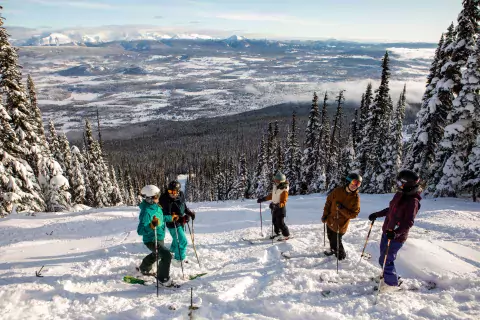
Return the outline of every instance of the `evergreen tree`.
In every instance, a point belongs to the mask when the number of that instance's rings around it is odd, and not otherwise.
[[[393,192],[395,188],[396,176],[400,169],[402,164],[403,136],[402,133],[404,117],[405,117],[406,99],[406,85],[405,85],[397,103],[395,111],[391,118],[389,134],[387,141],[385,150],[386,158],[384,176],[385,176],[384,183],[384,191],[387,193]]]
[[[474,124],[474,128],[477,133],[475,141],[472,149],[468,157],[468,161],[466,167],[463,178],[464,183],[463,187],[472,191],[473,201],[477,201],[477,197],[480,196],[480,129],[478,123],[480,123],[480,118],[477,118]]]
[[[226,199],[224,197],[225,193],[225,175],[222,166],[222,161],[220,157],[219,151],[217,149],[217,152],[215,164],[215,179],[214,181],[216,197],[215,200],[218,201],[222,201]]]
[[[427,147],[428,152],[425,158],[423,159],[424,167],[428,167],[431,162],[431,168],[427,171],[428,177],[428,182],[427,193],[433,193],[443,174],[442,169],[446,161],[451,155],[450,143],[440,143],[443,137],[445,128],[449,123],[448,116],[452,109],[453,97],[454,99],[453,90],[456,69],[456,65],[452,62],[453,46],[455,42],[455,32],[453,22],[448,30],[442,50],[441,60],[439,62],[440,72],[438,81],[436,85],[435,91],[429,103],[430,110],[435,110],[430,116],[429,122],[430,128],[430,133],[427,140]]]
[[[321,122],[320,129],[317,146],[317,154],[318,162],[317,160],[316,180],[316,184],[318,192],[322,192],[326,190],[326,172],[328,160],[328,152],[330,144],[330,123],[327,112],[328,102],[328,92],[326,91],[324,95],[324,99],[322,109]]]
[[[72,157],[71,176],[70,180],[71,182],[72,203],[77,204],[84,204],[86,200],[86,192],[84,174],[83,164],[84,162],[83,157],[79,149],[74,145],[71,150]]]
[[[37,101],[37,96],[35,86],[33,80],[30,75],[28,75],[27,82],[27,87],[30,104],[30,107],[33,112],[34,122],[35,126],[34,127],[35,132],[39,139],[43,140],[42,143],[45,143],[45,134],[44,130],[42,117]]]
[[[422,103],[416,119],[416,130],[411,138],[410,147],[404,161],[404,167],[415,171],[424,179],[426,179],[428,168],[432,161],[434,150],[431,146],[427,146],[428,138],[433,131],[430,123],[431,119],[431,113],[435,113],[437,109],[431,109],[429,105],[431,99],[435,92],[436,85],[440,76],[441,67],[440,62],[443,56],[444,36],[442,35],[437,47],[427,80],[426,90],[422,98]]]
[[[353,120],[351,122],[351,126],[352,144],[353,150],[356,151],[357,147],[358,126],[357,123],[358,113],[358,109],[355,109],[354,116]]]
[[[318,145],[317,137],[319,134],[319,120],[318,97],[315,91],[313,99],[306,131],[306,139],[304,144],[305,148],[303,152],[302,163],[302,189],[300,190],[302,194],[315,192],[317,188],[315,179],[316,175],[316,165],[318,161],[316,157]]]
[[[456,35],[456,40],[453,46],[452,59],[454,66],[452,69],[454,85],[452,89],[455,94],[458,95],[463,87],[461,70],[466,66],[468,58],[473,54],[475,46],[476,36],[479,29],[478,22],[480,18],[479,1],[477,0],[463,0],[463,8],[458,17],[458,24],[455,31]]]
[[[365,94],[362,95],[361,109],[360,112],[360,124],[358,132],[358,141],[357,146],[355,150],[356,157],[354,163],[353,169],[361,174],[365,174],[366,167],[368,147],[371,147],[370,141],[368,136],[371,131],[371,125],[370,121],[372,120],[371,105],[373,97],[372,85],[370,82],[367,86]]]
[[[479,94],[480,90],[480,40],[478,40],[475,51],[469,56],[467,65],[462,74],[462,90],[453,102],[454,107],[450,115],[453,123],[445,127],[444,136],[440,144],[443,149],[448,149],[450,155],[447,159],[442,169],[443,175],[436,187],[434,196],[457,196],[457,193],[462,190],[462,179],[469,167],[467,164],[478,133],[478,122],[480,118]],[[464,5],[469,2],[464,0]],[[471,180],[471,175],[466,179]]]
[[[53,121],[49,120],[49,131],[50,135],[49,136],[48,143],[50,150],[51,153],[54,158],[60,165],[63,171],[64,169],[65,171],[65,165],[63,157],[62,148],[61,149],[59,138],[54,125]]]
[[[384,181],[382,161],[384,154],[384,142],[381,138],[382,132],[389,127],[387,120],[389,120],[392,107],[391,98],[389,94],[389,79],[390,77],[389,56],[387,51],[382,61],[382,73],[380,85],[376,92],[375,98],[371,107],[367,122],[368,122],[367,134],[365,138],[364,148],[364,156],[366,160],[366,169],[364,174],[366,182],[364,185],[364,191],[368,193],[380,193],[384,192]]]
[[[90,151],[89,153],[90,161],[88,165],[88,173],[90,186],[92,190],[93,196],[93,206],[98,208],[99,207],[104,207],[109,205],[108,191],[106,188],[104,178],[105,180],[104,163],[99,143],[97,141],[93,141],[90,146]]]
[[[258,155],[258,157],[255,178],[255,193],[257,197],[263,197],[269,189],[268,188],[269,184],[269,180],[270,180],[268,176],[269,172],[265,154],[266,152],[265,138],[263,136],[262,138]]]
[[[336,98],[337,106],[336,114],[335,116],[331,134],[331,138],[329,146],[328,153],[326,175],[326,182],[327,188],[331,190],[331,186],[333,186],[332,182],[334,182],[336,177],[338,174],[338,158],[339,160],[341,150],[340,145],[340,127],[342,115],[342,107],[345,101],[344,94],[344,90],[341,90]]]
[[[235,188],[236,199],[242,199],[246,198],[247,187],[248,177],[248,172],[247,167],[246,158],[244,153],[242,153],[239,160],[237,177],[236,181]]]
[[[65,133],[58,137],[59,149],[61,150],[59,150],[62,155],[63,163],[64,175],[68,180],[71,187],[72,185],[72,158],[70,146],[69,142],[65,134]]]
[[[293,112],[291,126],[288,132],[287,137],[287,141],[285,153],[284,173],[290,186],[289,193],[293,195],[297,193],[300,174],[300,151],[297,134],[296,116]]]
[[[121,191],[117,181],[116,174],[113,166],[111,166],[111,175],[112,189],[109,195],[110,199],[110,203],[113,205],[118,205],[123,203],[123,199]]]

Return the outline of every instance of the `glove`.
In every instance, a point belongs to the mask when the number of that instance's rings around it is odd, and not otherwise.
[[[188,215],[185,215],[181,217],[182,223],[182,224],[186,224],[188,223],[190,218],[189,217]]]
[[[153,229],[154,229],[158,226],[159,222],[158,218],[155,216],[154,216],[150,224],[150,228]]]
[[[342,206],[344,205],[339,202],[337,202],[336,205],[338,209],[342,209],[346,207]]]
[[[392,240],[395,238],[395,232],[392,230],[388,230],[385,232],[387,239]]]
[[[195,220],[195,212],[190,210],[187,212],[188,217],[189,215],[192,221]]]
[[[260,203],[264,201],[263,198],[258,198],[257,201],[257,203]]]
[[[172,216],[172,220],[173,222],[177,222],[179,220],[179,216],[175,214],[170,215]]]
[[[373,222],[374,221],[375,221],[377,217],[375,213],[373,213],[369,215],[368,218],[369,220]]]
[[[323,223],[326,223],[327,219],[327,217],[322,217],[321,220]]]

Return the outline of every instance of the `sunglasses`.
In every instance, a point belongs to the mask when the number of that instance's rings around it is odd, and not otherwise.
[[[356,188],[360,187],[361,183],[361,181],[356,179],[355,179],[351,181],[350,184],[351,186]]]
[[[167,190],[169,194],[173,195],[177,195],[179,192],[176,190]]]

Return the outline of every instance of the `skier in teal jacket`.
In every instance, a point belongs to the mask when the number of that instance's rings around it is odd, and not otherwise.
[[[140,191],[144,199],[140,205],[139,224],[137,228],[137,234],[143,236],[143,241],[147,248],[152,252],[144,258],[139,268],[142,274],[150,274],[153,265],[156,261],[155,244],[155,231],[157,235],[157,251],[159,260],[157,274],[159,282],[162,286],[169,286],[174,285],[170,276],[170,266],[172,257],[169,250],[164,246],[165,230],[165,222],[171,222],[174,217],[170,216],[164,216],[161,208],[158,204],[160,194],[160,190],[155,185],[147,185]]]

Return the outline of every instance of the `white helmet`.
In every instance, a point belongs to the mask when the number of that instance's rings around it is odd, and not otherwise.
[[[141,189],[141,195],[148,198],[158,196],[160,193],[160,189],[154,185],[147,185]]]

